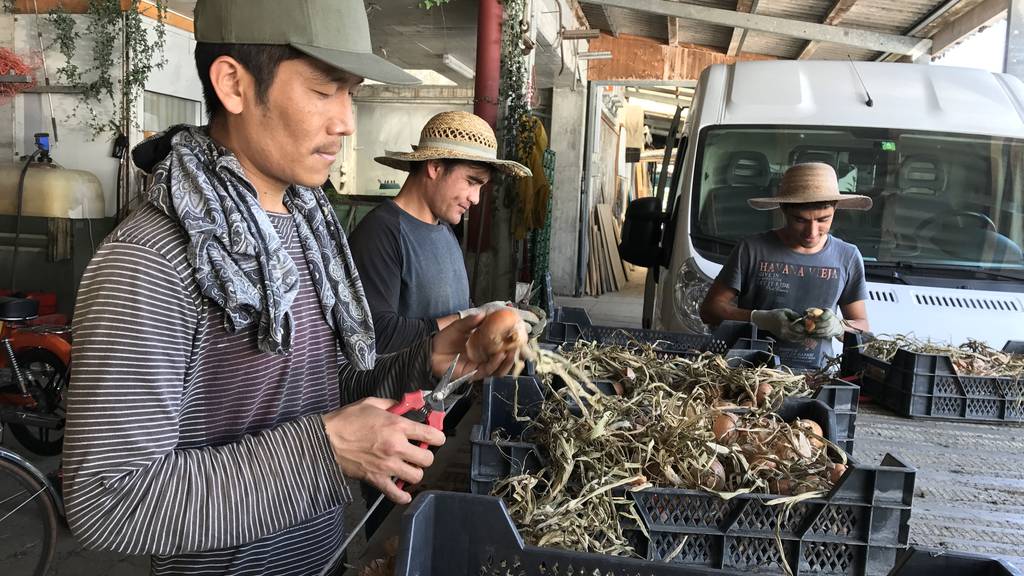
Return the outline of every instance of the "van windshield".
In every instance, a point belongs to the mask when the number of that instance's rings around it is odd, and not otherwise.
[[[698,146],[691,229],[694,245],[703,257],[723,263],[737,239],[782,226],[780,211],[756,211],[748,206],[748,199],[775,195],[783,173],[795,163],[824,162],[836,168],[841,192],[871,196],[875,206],[868,212],[844,210],[837,212],[831,233],[858,246],[868,266],[906,266],[922,268],[1006,271],[1024,270],[1024,141],[985,136],[861,128],[755,126],[751,127],[710,127],[703,132]]]

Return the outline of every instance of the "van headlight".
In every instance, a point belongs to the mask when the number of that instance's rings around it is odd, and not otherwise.
[[[686,329],[699,334],[709,334],[708,328],[702,321],[700,317],[700,308],[711,286],[712,280],[701,272],[695,260],[691,258],[682,265],[676,277],[673,300],[676,315]]]

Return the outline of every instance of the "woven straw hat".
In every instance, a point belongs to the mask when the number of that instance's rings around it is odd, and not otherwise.
[[[528,168],[516,162],[497,159],[497,141],[493,130],[487,122],[473,113],[460,112],[443,112],[433,117],[422,130],[419,144],[413,147],[413,151],[408,153],[387,151],[384,156],[375,158],[376,162],[392,168],[404,171],[410,171],[410,163],[429,160],[448,159],[464,160],[489,164],[501,172],[518,177],[529,177],[533,174]]]
[[[836,209],[869,210],[873,204],[872,199],[866,196],[840,193],[838,186],[838,179],[835,171],[830,165],[823,163],[805,163],[792,166],[785,173],[780,184],[778,193],[775,197],[751,199],[747,201],[751,207],[758,210],[769,210],[778,208],[784,204],[796,204],[822,202],[838,202]]]

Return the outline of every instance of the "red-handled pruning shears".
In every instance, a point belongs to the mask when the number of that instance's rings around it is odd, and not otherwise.
[[[455,393],[462,384],[469,380],[476,374],[475,370],[457,379],[452,380],[460,355],[457,355],[437,386],[431,391],[425,392],[421,390],[405,394],[401,402],[388,410],[389,412],[429,426],[443,432],[443,424],[446,413],[464,394],[460,393]],[[405,481],[399,481],[396,485],[401,489],[405,486]],[[420,448],[427,448],[427,442],[419,443]]]
[[[429,426],[443,432],[443,424],[446,413],[465,393],[455,393],[462,384],[469,380],[476,374],[475,370],[457,379],[452,380],[459,358],[457,354],[447,371],[434,390],[425,392],[421,390],[405,394],[400,402],[387,411]],[[325,576],[333,571],[338,560],[351,542],[385,497],[382,493],[352,530],[320,575]],[[400,480],[395,483],[399,489],[404,489],[405,480]],[[418,446],[425,449],[428,445],[425,441]]]

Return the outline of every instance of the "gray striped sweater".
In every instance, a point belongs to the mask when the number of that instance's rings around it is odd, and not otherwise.
[[[374,371],[358,372],[348,365],[322,311],[289,215],[270,218],[300,271],[301,290],[292,307],[295,324],[294,349],[287,357],[261,353],[256,346],[256,326],[229,334],[221,310],[200,295],[187,256],[187,242],[179,225],[148,205],[132,215],[108,238],[84,273],[76,303],[72,367],[64,457],[66,506],[71,530],[87,548],[152,555],[153,574],[238,574],[295,575],[319,572],[345,535],[341,511],[352,496],[335,461],[319,415],[366,396],[398,398],[405,392],[429,386],[429,340],[408,350],[380,358]]]

